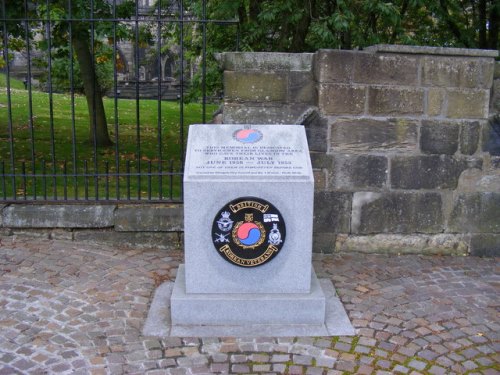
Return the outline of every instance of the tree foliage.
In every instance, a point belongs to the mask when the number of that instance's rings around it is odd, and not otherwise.
[[[183,5],[185,13],[196,19],[203,19],[204,14],[209,21],[207,25],[207,43],[206,87],[208,95],[216,95],[221,86],[221,76],[213,53],[236,50],[236,40],[240,40],[238,49],[243,51],[312,52],[322,48],[345,49],[359,49],[376,44],[395,44],[492,49],[499,49],[500,0],[492,0],[304,0],[211,0],[206,2],[205,15],[202,0],[184,0]],[[186,22],[183,27],[184,45],[188,63],[195,65],[200,63],[202,36],[199,24]],[[162,33],[164,38],[175,44],[179,43],[180,25],[175,23],[165,27]],[[201,97],[199,70],[193,77],[189,99]],[[179,0],[159,0],[161,9],[179,9]],[[238,27],[222,26],[217,20],[233,20],[238,23]]]
[[[496,49],[500,48],[499,39],[500,5],[499,0],[396,0],[392,1],[376,0],[247,0],[214,0],[208,2],[209,19],[236,19],[240,22],[241,42],[241,49],[252,51],[272,51],[295,52],[314,51],[320,48],[334,48],[351,49],[360,48],[379,43]]]
[[[133,1],[123,1],[113,9],[112,3],[105,0],[95,0],[91,2],[84,0],[53,0],[49,1],[37,0],[9,0],[2,9],[7,19],[12,19],[12,22],[5,22],[1,31],[4,50],[20,50],[28,48],[28,43],[46,54],[34,61],[46,69],[51,79],[48,83],[52,89],[59,90],[71,87],[75,90],[84,92],[87,100],[89,116],[89,137],[91,142],[95,142],[97,146],[106,146],[112,143],[109,136],[102,97],[104,92],[112,82],[113,64],[113,50],[109,44],[129,35],[129,31],[125,25],[105,21],[117,17],[130,17],[134,8]],[[100,22],[85,21],[93,18]],[[25,22],[18,22],[21,18]]]

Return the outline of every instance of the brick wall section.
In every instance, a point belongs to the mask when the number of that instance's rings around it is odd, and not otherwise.
[[[320,50],[313,55],[273,54],[226,54],[224,58],[226,91],[224,118],[225,123],[305,123],[308,134],[316,180],[314,250],[318,252],[346,251],[407,252],[464,254],[500,254],[500,159],[488,152],[490,99],[494,76],[496,51],[397,46],[374,46],[365,51]],[[314,121],[304,121],[303,113],[309,108],[319,113]],[[266,63],[267,59],[280,60],[280,65]],[[301,82],[295,76],[299,65]],[[302,83],[303,91],[297,96],[298,88]],[[255,85],[247,81],[253,76]],[[229,62],[239,58],[239,64]],[[248,58],[252,63],[240,63]]]

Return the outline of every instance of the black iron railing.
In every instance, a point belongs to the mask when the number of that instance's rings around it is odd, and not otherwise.
[[[2,39],[0,94],[0,202],[36,201],[42,202],[107,201],[182,201],[182,182],[186,132],[189,123],[207,123],[207,114],[217,106],[207,101],[206,80],[208,28],[233,26],[237,30],[237,22],[207,19],[206,0],[200,1],[201,14],[196,14],[181,1],[157,1],[153,7],[145,7],[140,0],[123,16],[123,1],[63,0],[36,2],[24,0],[1,0],[0,31]],[[197,102],[187,103],[185,99],[190,87],[188,78],[201,73],[201,96]],[[86,40],[91,57],[89,65],[93,84],[86,82],[83,74],[84,66],[78,39]],[[99,109],[102,92],[108,140],[102,138]],[[120,97],[121,87],[131,92],[127,98]],[[151,85],[157,85],[156,98],[151,99]],[[234,40],[228,42],[238,48],[237,31]],[[146,85],[150,90],[147,96],[143,90]],[[198,59],[186,58],[198,53]]]

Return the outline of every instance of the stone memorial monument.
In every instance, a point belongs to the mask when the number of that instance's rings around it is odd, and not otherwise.
[[[184,220],[185,264],[180,266],[174,285],[159,286],[149,314],[170,308],[170,320],[164,324],[167,328],[155,327],[149,316],[145,328],[145,334],[155,334],[151,331],[167,332],[172,336],[277,336],[348,335],[354,331],[330,280],[318,280],[311,263],[314,181],[304,127],[299,125],[192,125],[189,130],[184,179]],[[167,296],[158,297],[159,293]]]

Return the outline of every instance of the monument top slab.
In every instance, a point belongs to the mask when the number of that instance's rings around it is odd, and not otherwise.
[[[196,180],[235,178],[239,180],[250,179],[292,179],[297,180],[312,179],[312,170],[304,127],[299,125],[232,125],[228,124],[218,125],[198,124],[190,126],[189,133],[184,177],[185,181]]]

